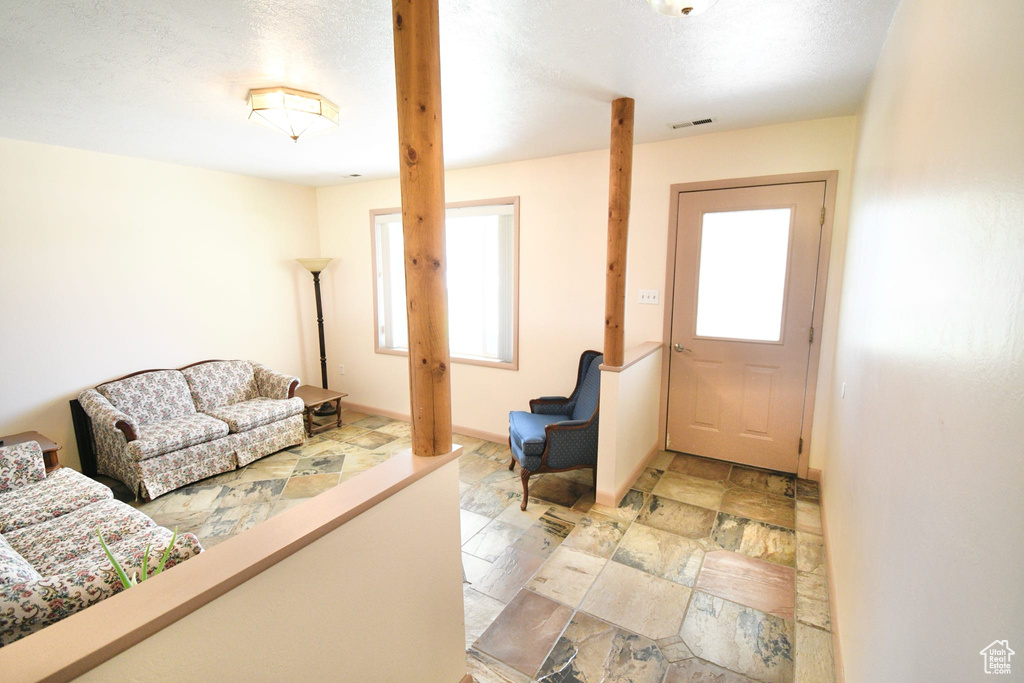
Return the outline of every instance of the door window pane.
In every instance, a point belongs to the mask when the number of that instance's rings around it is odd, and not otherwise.
[[[788,254],[791,208],[705,213],[702,220],[696,325],[696,336],[761,341],[780,341]]]

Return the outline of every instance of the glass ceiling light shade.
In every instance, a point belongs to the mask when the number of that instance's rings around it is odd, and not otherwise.
[[[297,261],[305,268],[312,273],[317,273],[322,272],[333,259],[331,258],[298,258]]]
[[[691,16],[697,15],[705,11],[717,2],[717,0],[648,0],[649,4],[657,11],[663,14],[674,17]]]
[[[337,126],[339,122],[339,111],[336,105],[317,94],[284,87],[274,87],[251,90],[248,97],[249,119],[284,133],[296,141],[301,137],[323,132]]]

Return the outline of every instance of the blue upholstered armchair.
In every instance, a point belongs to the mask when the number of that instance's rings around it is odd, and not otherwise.
[[[600,373],[599,366],[603,359],[602,353],[590,350],[583,353],[580,360],[575,389],[569,397],[543,397],[530,401],[530,412],[514,411],[509,414],[509,440],[513,458],[509,466],[511,472],[518,461],[522,468],[523,498],[521,510],[527,509],[529,478],[532,474],[588,467],[593,469],[596,477],[598,446],[598,422],[600,387]]]

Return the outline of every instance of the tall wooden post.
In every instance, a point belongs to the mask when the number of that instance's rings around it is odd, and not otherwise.
[[[604,365],[619,366],[623,365],[626,263],[630,206],[634,119],[634,100],[630,98],[620,98],[613,101],[611,123],[609,201],[607,247],[606,302],[604,346]]]
[[[442,142],[438,0],[392,0],[400,159],[400,170],[408,323],[413,453],[420,456],[432,456],[450,452],[452,443],[445,249],[445,223],[444,172]]]

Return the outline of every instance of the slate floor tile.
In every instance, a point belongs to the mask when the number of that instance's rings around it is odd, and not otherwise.
[[[638,490],[630,489],[616,507],[597,504],[591,506],[590,511],[599,513],[609,517],[623,520],[627,522],[632,522],[640,512],[650,494],[646,494]]]
[[[796,636],[796,653],[795,670],[797,682],[834,683],[834,669],[832,649],[832,637],[829,633],[798,622],[795,626]]]
[[[545,563],[545,559],[512,547],[507,547],[487,568],[486,572],[478,580],[473,582],[474,589],[507,604],[541,567]],[[483,566],[475,565],[474,571],[482,570]],[[478,559],[474,556],[462,553],[468,558]],[[469,564],[475,564],[470,560]]]
[[[593,556],[573,548],[559,547],[536,572],[526,586],[537,593],[574,608],[578,607],[608,560]]]
[[[795,573],[792,568],[753,558],[734,552],[722,550],[707,553],[695,586],[696,590],[790,620],[794,619],[795,603]]]
[[[710,533],[714,524],[716,511],[678,501],[652,494],[636,519],[639,523],[678,535],[696,539],[707,537]]]
[[[795,497],[796,478],[792,475],[770,472],[742,466],[734,465],[730,473],[729,481],[733,484],[747,489],[779,496],[793,498]]]
[[[289,479],[280,496],[282,500],[313,497],[338,485],[340,476],[337,472],[304,476],[297,476]]]
[[[582,484],[576,481],[556,476],[546,476],[535,483],[531,481],[529,487],[529,496],[570,508],[591,488],[588,484]]]
[[[468,584],[463,584],[463,593],[466,635],[466,648],[472,646],[494,621],[505,607],[505,603],[477,591]]]
[[[794,677],[794,629],[791,621],[695,590],[679,635],[696,656],[717,665],[762,681],[773,683],[790,683]]]
[[[614,561],[680,584],[692,587],[700,570],[705,551],[697,541],[634,522],[626,532],[613,556]]]
[[[309,457],[303,458],[296,463],[290,476],[306,476],[316,474],[341,473],[345,460],[345,455],[318,455]]]
[[[653,641],[602,621],[582,612],[577,612],[555,645],[536,678],[542,683],[564,683],[570,681],[620,681],[632,683],[661,683],[668,668],[668,663]]]
[[[736,487],[725,492],[720,505],[720,510],[727,513],[791,529],[795,528],[796,513],[793,499]]]
[[[371,431],[347,440],[350,443],[368,450],[372,450],[380,448],[397,439],[398,437],[381,432]]]
[[[685,611],[690,592],[689,588],[613,561],[604,568],[581,605],[581,610],[651,639],[659,639],[669,637],[678,633]]]
[[[753,679],[722,668],[696,658],[692,658],[677,662],[669,666],[669,670],[664,683],[757,683]]]
[[[535,675],[572,616],[572,610],[557,602],[523,588],[474,644],[474,648],[531,677]]]
[[[831,625],[828,594],[826,577],[822,575],[798,571],[796,577],[796,620],[830,632]]]
[[[572,531],[566,538],[562,545],[575,548],[599,557],[610,557],[619,544],[629,525],[626,521],[610,517],[594,512],[590,512],[581,518]]]
[[[505,524],[493,519],[489,524],[467,541],[462,547],[463,551],[476,556],[489,562],[494,562],[506,549],[514,544],[526,533],[520,528]]]
[[[664,474],[653,488],[653,493],[659,496],[717,511],[726,492],[725,483],[670,471]]]
[[[286,479],[275,479],[273,480],[262,480],[247,482],[240,481],[225,487],[216,500],[217,507],[234,507],[265,502],[275,502],[283,491],[290,480]]]
[[[796,535],[792,530],[719,512],[711,539],[722,548],[753,557],[792,567],[796,561]]]
[[[732,468],[731,463],[687,454],[676,454],[667,467],[669,471],[715,481],[726,481]]]
[[[822,533],[821,514],[820,505],[798,499],[796,502],[796,529],[799,531],[821,535]]]

